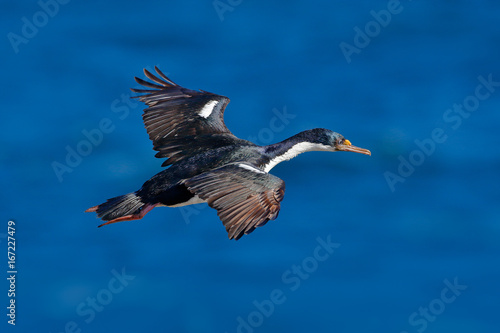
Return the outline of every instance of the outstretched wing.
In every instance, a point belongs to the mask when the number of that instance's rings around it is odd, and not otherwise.
[[[206,201],[210,207],[215,208],[227,231],[230,239],[239,239],[245,234],[251,233],[255,228],[263,225],[277,217],[280,209],[280,203],[284,198],[285,185],[284,181],[251,165],[244,163],[237,163],[224,166],[211,171],[200,174],[184,182],[188,189]]]
[[[176,84],[172,81],[155,66],[157,77],[144,68],[145,75],[153,82],[149,82],[136,77],[135,81],[149,89],[132,89],[132,91],[144,94],[136,97],[149,106],[144,111],[143,118],[149,137],[153,141],[154,150],[159,151],[155,156],[161,158],[169,158],[163,165],[164,166],[177,162],[193,154],[192,146],[199,139],[204,142],[209,141],[212,137],[216,140],[225,138],[229,139],[235,138],[224,124],[223,115],[225,108],[229,102],[229,98],[204,91],[196,91],[184,88]]]

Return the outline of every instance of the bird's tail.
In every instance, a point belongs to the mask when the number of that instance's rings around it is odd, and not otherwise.
[[[141,197],[136,194],[138,193],[131,193],[109,199],[105,202],[97,206],[91,207],[84,212],[96,212],[98,217],[107,222],[100,225],[99,227],[107,224],[124,221],[134,220],[142,218],[146,213],[154,207],[154,205],[142,202]]]

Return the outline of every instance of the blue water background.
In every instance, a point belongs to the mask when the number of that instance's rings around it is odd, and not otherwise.
[[[375,24],[371,11],[385,10],[394,1],[220,1],[229,7],[220,16],[212,1],[71,1],[60,5],[50,18],[36,1],[1,1],[2,95],[0,169],[2,184],[0,199],[1,331],[30,332],[387,332],[499,332],[500,260],[499,155],[500,87],[479,90],[487,96],[462,117],[447,112],[454,104],[473,103],[480,76],[500,82],[500,3],[496,1],[402,1],[385,25]],[[214,210],[207,208],[189,210],[156,208],[142,220],[98,228],[99,220],[84,210],[111,197],[134,191],[161,169],[141,120],[143,105],[128,99],[144,67],[151,69],[156,65],[181,85],[231,97],[224,120],[235,135],[264,144],[280,141],[304,129],[323,127],[338,131],[356,145],[372,150],[372,157],[350,153],[308,153],[273,168],[272,173],[286,181],[286,193],[279,218],[236,242],[229,239]],[[7,220],[16,221],[16,328],[7,324]],[[104,118],[107,131],[89,153],[69,167],[66,160],[69,149],[84,148],[87,131],[97,130]],[[339,45],[355,44],[356,29],[373,29],[348,62]],[[23,35],[23,25],[36,19],[40,27],[16,47],[8,38]],[[414,140],[429,142],[437,128],[441,141],[427,154],[421,152]],[[333,253],[317,252],[318,238],[336,243]],[[56,175],[53,162],[64,164],[72,171]],[[419,165],[398,171],[403,159]],[[452,293],[446,285],[455,283],[464,286]],[[124,272],[129,278],[121,283],[114,277]],[[388,175],[401,177],[390,187]],[[276,121],[284,111],[292,116]]]

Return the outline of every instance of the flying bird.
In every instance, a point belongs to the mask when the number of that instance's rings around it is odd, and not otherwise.
[[[109,199],[100,205],[89,208],[85,212],[96,212],[98,217],[105,221],[101,226],[118,222],[142,219],[152,209],[159,206],[176,207],[204,203],[215,209],[230,238],[237,240],[268,222],[277,218],[284,195],[285,185],[283,180],[269,173],[273,167],[302,153],[312,151],[347,151],[371,155],[369,150],[354,146],[340,134],[327,129],[317,128],[301,132],[281,142],[265,146],[259,146],[249,141],[238,138],[230,132],[223,120],[224,111],[230,100],[226,97],[201,90],[195,91],[177,85],[155,66],[156,76],[144,68],[145,75],[152,83],[135,77],[136,81],[148,89],[130,89],[142,95],[135,96],[147,105],[143,115],[144,124],[158,158],[166,158],[162,165],[167,168],[146,181],[138,191]]]

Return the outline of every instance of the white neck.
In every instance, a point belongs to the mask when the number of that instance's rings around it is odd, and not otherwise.
[[[263,168],[264,172],[268,172],[275,166],[280,163],[291,159],[302,153],[312,151],[331,151],[332,147],[325,145],[316,143],[304,142],[300,142],[295,144],[288,149],[283,153],[272,158]]]

